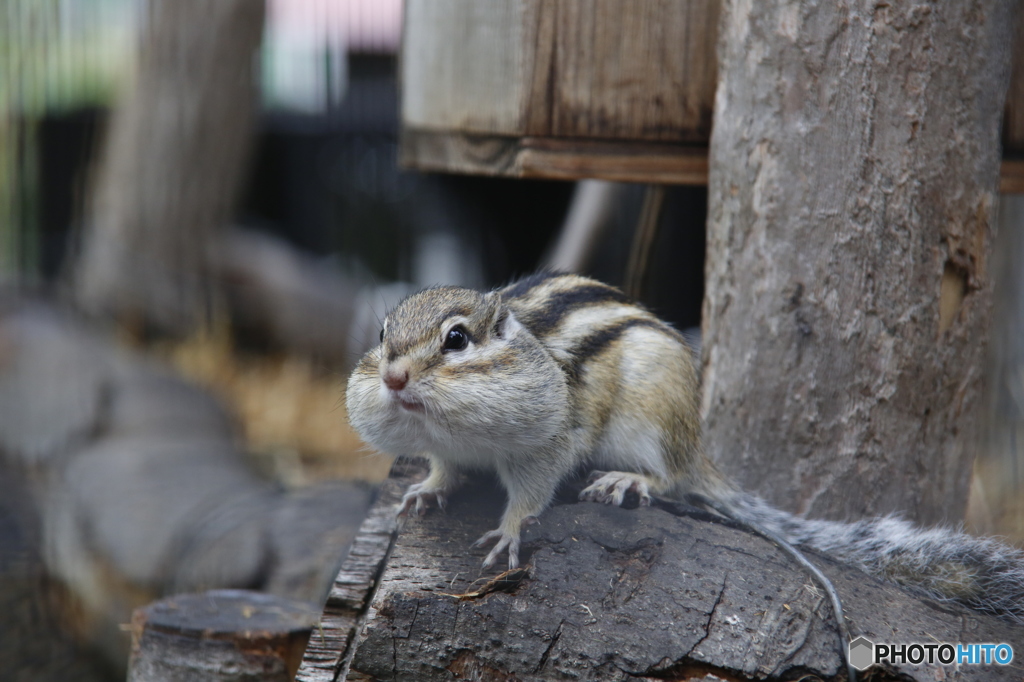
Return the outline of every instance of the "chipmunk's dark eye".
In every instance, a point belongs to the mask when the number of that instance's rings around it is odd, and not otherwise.
[[[448,332],[444,340],[442,348],[445,351],[457,351],[465,349],[468,343],[469,338],[467,333],[461,326],[456,326]]]
[[[381,344],[383,342],[384,334],[384,330],[383,327],[380,331],[380,335],[379,336]]]

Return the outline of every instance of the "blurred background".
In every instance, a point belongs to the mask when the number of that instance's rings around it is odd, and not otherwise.
[[[439,282],[489,288],[548,264],[584,270],[614,284],[625,284],[635,226],[647,215],[660,224],[643,283],[644,300],[682,329],[700,325],[706,189],[694,185],[661,189],[655,198],[644,184],[551,181],[418,172],[399,169],[399,50],[404,20],[401,0],[187,0],[1,0],[0,19],[0,666],[14,680],[123,678],[129,640],[124,626],[132,608],[166,593],[226,586],[256,588],[317,603],[391,460],[366,451],[347,426],[342,398],[347,372],[376,338],[385,310],[410,292]]]
[[[391,461],[366,450],[347,426],[342,396],[348,371],[377,337],[387,307],[418,288],[441,283],[490,288],[547,265],[584,272],[625,288],[698,342],[705,252],[706,175],[679,184],[554,180],[425,172],[400,168],[403,2],[392,0],[0,0],[0,671],[9,680],[121,680],[129,642],[124,626],[132,609],[164,594],[215,587],[248,587],[318,603]],[[980,463],[992,481],[1021,479],[1015,459],[1024,385],[1012,323],[994,337],[990,451],[1003,454]],[[1022,539],[1020,496],[1005,491],[998,506],[972,495],[973,527]],[[997,319],[1020,321],[1020,277],[1006,277],[997,293]],[[697,136],[679,143],[703,150],[710,127],[710,105],[693,112]],[[1024,245],[1005,229],[1004,270]],[[1019,204],[1008,201],[1003,225],[1020,223]],[[490,164],[492,151],[471,148],[472,163]],[[714,60],[704,68],[714,90]]]

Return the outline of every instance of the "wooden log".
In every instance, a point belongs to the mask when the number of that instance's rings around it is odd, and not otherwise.
[[[161,600],[134,611],[131,624],[132,648],[128,677],[128,682],[227,682],[242,679],[258,679],[262,682],[288,682],[293,678],[306,643],[317,621],[318,613],[309,604],[262,593],[240,590],[214,590],[203,593],[179,595]]]
[[[497,571],[481,573],[482,550],[469,548],[474,539],[497,524],[505,497],[490,479],[473,479],[451,498],[448,511],[406,521],[389,551],[377,555],[387,559],[374,586],[361,585],[344,596],[350,606],[364,604],[343,622],[349,634],[335,651],[307,651],[297,679],[313,682],[341,680],[445,680],[456,679],[517,680],[576,679],[580,680],[691,679],[845,679],[835,624],[826,597],[796,564],[770,543],[696,509],[675,505],[630,509],[572,502],[576,490],[569,486],[556,505],[525,531],[522,555],[526,571],[496,580]],[[986,616],[916,598],[901,589],[820,556],[811,555],[840,591],[852,633],[879,642],[1008,642],[1019,651],[1024,642],[1022,630]],[[872,669],[873,680],[940,679],[953,669],[925,664]],[[960,666],[958,673],[963,680],[1012,680],[1018,673],[1009,666]],[[375,512],[394,511],[401,490],[417,467],[402,463],[401,481],[389,480],[390,493]],[[338,623],[339,610],[327,607],[322,623]],[[332,653],[331,665],[321,664]]]

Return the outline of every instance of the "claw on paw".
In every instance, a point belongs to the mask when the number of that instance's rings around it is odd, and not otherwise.
[[[484,568],[491,568],[496,562],[501,553],[507,549],[509,571],[519,567],[519,560],[520,538],[506,533],[500,530],[494,530],[486,533],[473,544],[474,547],[482,547],[491,542],[497,540],[495,545],[488,554],[483,563]]]
[[[623,472],[608,472],[600,475],[580,493],[579,499],[621,506],[627,492],[635,492],[639,497],[641,506],[650,506],[651,500],[649,484],[642,475]]]
[[[399,507],[398,516],[408,515],[413,509],[417,515],[421,516],[425,514],[429,504],[434,504],[443,511],[447,503],[445,491],[426,487],[422,483],[411,485],[404,495]]]

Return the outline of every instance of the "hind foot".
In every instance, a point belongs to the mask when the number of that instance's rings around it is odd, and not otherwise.
[[[639,497],[641,506],[647,506],[651,505],[650,485],[647,477],[643,475],[629,472],[593,472],[590,477],[589,484],[579,495],[580,500],[599,502],[621,506],[626,493],[630,491],[635,492]]]

